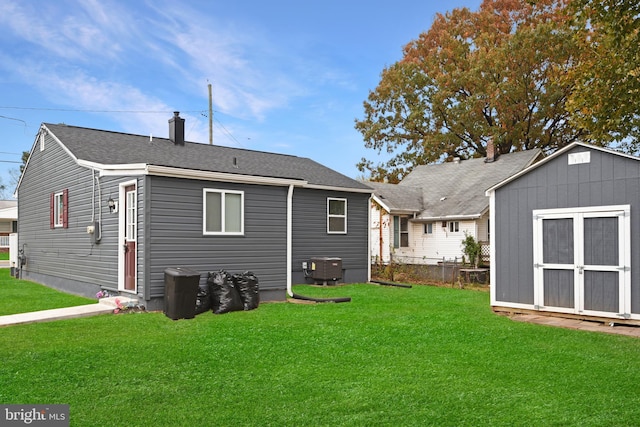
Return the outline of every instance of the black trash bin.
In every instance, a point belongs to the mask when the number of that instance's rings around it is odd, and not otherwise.
[[[164,314],[168,317],[174,320],[181,319],[190,319],[195,317],[196,300],[199,286],[200,276],[200,272],[182,267],[171,267],[164,270],[165,283],[164,306]]]

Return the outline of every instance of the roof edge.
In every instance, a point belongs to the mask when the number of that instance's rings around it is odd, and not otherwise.
[[[490,196],[497,189],[515,180],[521,176],[545,164],[553,159],[578,146],[580,146],[584,148],[598,150],[606,153],[613,154],[635,160],[640,160],[638,157],[623,153],[609,148],[601,147],[577,141],[575,141],[552,154],[532,164],[519,172],[496,184],[485,191],[485,196]]]
[[[342,187],[314,184],[308,184],[305,180],[305,184],[301,185],[305,188],[322,190],[337,191],[349,192],[354,193],[372,194],[374,193],[373,189],[369,188]]]
[[[482,217],[483,213],[478,213],[480,214],[458,215],[439,216],[435,217],[417,217],[410,220],[413,222],[426,222],[450,220],[461,220],[478,219]]]
[[[256,184],[278,186],[287,186],[292,185],[305,186],[307,181],[296,179],[292,179],[268,177],[226,173],[222,172],[214,172],[195,170],[153,165],[147,165],[145,173],[148,175],[192,179],[199,179],[213,181],[220,181],[242,183]]]

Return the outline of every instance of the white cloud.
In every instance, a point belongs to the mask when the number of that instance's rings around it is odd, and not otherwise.
[[[77,109],[132,111],[169,111],[199,98],[206,105],[206,83],[212,83],[215,109],[242,120],[264,121],[271,112],[292,107],[297,100],[319,92],[325,84],[349,85],[348,77],[321,64],[306,52],[295,52],[300,46],[280,44],[255,23],[225,21],[210,7],[206,13],[175,2],[151,3],[99,0],[38,2],[3,0],[0,4],[0,34],[6,34],[19,49],[16,55],[0,52],[0,70],[26,85],[38,89],[52,104]],[[112,115],[128,131],[165,135],[167,117],[133,113]],[[205,142],[209,139],[206,118],[195,115],[187,118],[192,140]],[[223,131],[216,140],[229,140]]]
[[[203,17],[202,13],[185,7],[167,12],[160,7],[156,10],[158,15],[153,26],[163,30],[156,34],[164,44],[164,61],[183,73],[183,77],[190,81],[193,88],[203,85],[208,80],[212,83],[214,92],[214,102],[217,108],[240,117],[250,117],[261,120],[269,111],[288,105],[291,99],[304,94],[305,90],[297,78],[289,75],[284,54],[278,50],[258,28],[239,27],[231,23],[223,23],[214,16]]]

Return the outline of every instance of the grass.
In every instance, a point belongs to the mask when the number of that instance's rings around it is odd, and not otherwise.
[[[296,293],[319,297],[352,296],[352,303],[332,304],[264,303],[257,310],[219,315],[204,313],[191,320],[172,321],[161,313],[113,315],[0,328],[0,403],[68,403],[71,409],[71,425],[189,426],[193,425],[330,426],[520,426],[543,425],[570,426],[620,426],[637,424],[640,417],[640,340],[622,336],[561,329],[517,322],[491,313],[487,292],[423,286],[408,289],[361,284],[325,288],[297,286]],[[1,287],[0,300],[6,298]]]
[[[9,260],[9,253],[7,252],[0,252],[0,260]]]
[[[6,268],[0,268],[0,316],[19,313],[74,306],[95,303],[97,299],[90,299],[60,292],[33,282],[12,278],[10,274],[10,269]]]

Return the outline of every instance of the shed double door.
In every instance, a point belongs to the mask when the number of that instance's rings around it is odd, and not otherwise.
[[[541,310],[617,318],[628,318],[630,311],[630,206],[612,206],[610,207],[544,210],[534,211],[534,296],[536,308]]]

